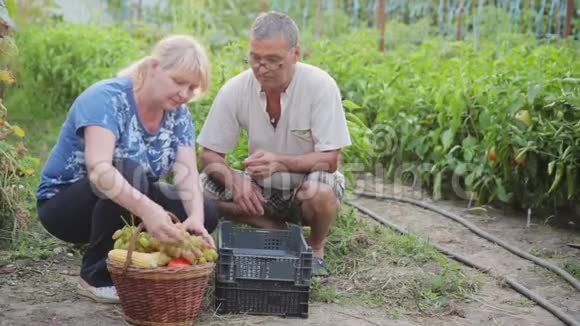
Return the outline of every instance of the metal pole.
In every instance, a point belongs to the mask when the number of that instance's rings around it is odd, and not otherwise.
[[[386,0],[379,0],[378,2],[377,15],[378,23],[377,25],[380,32],[379,51],[383,52],[385,47],[385,35],[386,15],[385,11],[386,5]]]

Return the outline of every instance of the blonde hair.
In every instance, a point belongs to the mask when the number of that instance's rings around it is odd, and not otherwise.
[[[209,88],[210,74],[210,65],[204,48],[200,45],[196,39],[190,36],[177,34],[168,36],[160,40],[155,46],[151,54],[133,63],[118,73],[118,76],[132,77],[135,89],[139,89],[142,85],[147,72],[147,64],[150,60],[154,59],[159,62],[159,67],[167,71],[177,72],[181,75],[186,74],[195,74],[199,79],[199,84],[194,94],[198,96],[206,92]]]

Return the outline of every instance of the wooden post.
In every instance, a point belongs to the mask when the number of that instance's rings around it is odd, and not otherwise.
[[[139,0],[137,6],[137,21],[141,21],[142,20],[143,12],[142,4],[142,0]]]
[[[320,38],[321,37],[322,27],[323,4],[323,2],[325,0],[317,0],[316,22],[316,38]]]
[[[566,17],[564,34],[564,38],[567,38],[571,33],[571,21],[574,11],[573,12],[574,2],[573,0],[568,0],[567,3],[567,12]]]
[[[261,13],[262,13],[266,12],[268,8],[267,4],[267,0],[260,0],[260,9]]]
[[[555,33],[556,37],[560,37],[561,26],[560,25],[560,0],[558,0],[557,2],[556,0],[556,5],[554,18],[555,20],[554,24],[555,26]]]
[[[386,15],[385,11],[386,5],[386,0],[380,0],[378,1],[377,12],[377,26],[380,32],[379,49],[379,51],[384,52],[385,46],[385,35]]]
[[[456,40],[463,40],[462,26],[463,10],[463,2],[464,1],[460,0],[459,6],[456,11],[457,22],[456,29]]]

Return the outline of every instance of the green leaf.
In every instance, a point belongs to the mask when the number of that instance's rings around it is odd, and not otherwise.
[[[510,197],[506,191],[506,190],[501,180],[502,179],[496,178],[495,181],[496,181],[496,185],[495,194],[496,194],[498,199],[505,203],[509,202],[510,198]]]
[[[343,100],[343,106],[347,108],[348,109],[353,110],[359,109],[363,108],[359,105],[349,100]]]
[[[442,198],[442,172],[438,172],[435,176],[434,180],[433,189],[433,198],[436,200],[438,200]]]
[[[450,111],[452,118],[450,123],[452,130],[456,130],[460,127],[461,121],[461,117],[464,111],[465,107],[465,103],[463,99],[463,96],[458,90],[450,100]]]
[[[470,175],[469,173],[465,179],[465,182],[466,186],[471,187],[473,186],[476,175],[476,173],[475,172],[471,172]]]
[[[463,147],[471,147],[477,145],[478,142],[477,139],[471,136],[469,136],[465,138],[462,143],[463,145]]]
[[[479,115],[479,125],[481,129],[485,129],[489,128],[492,124],[492,117],[489,111],[488,111],[484,108],[485,111],[481,112]]]
[[[520,110],[524,105],[524,100],[520,97],[521,98],[517,98],[515,101],[514,100],[510,106],[507,111],[511,114],[513,114]]]
[[[364,122],[356,115],[352,113],[348,112],[346,112],[345,115],[347,119],[348,122],[352,122],[353,123],[359,127],[366,129],[367,128]]]
[[[467,171],[467,165],[464,163],[459,163],[455,169],[455,173],[458,175],[463,176]]]
[[[436,261],[440,263],[441,267],[443,267],[447,265],[447,261],[444,257],[440,255],[436,255],[434,258]]]
[[[443,283],[443,276],[441,275],[436,275],[433,280],[432,289],[433,291],[437,291],[442,287]]]
[[[23,138],[25,135],[25,133],[23,129],[17,126],[12,126],[12,130],[17,137]]]
[[[463,155],[464,161],[468,162],[472,162],[474,156],[474,152],[472,150],[466,149],[468,150],[464,150]]]
[[[572,147],[570,146],[568,146],[562,155],[561,159],[564,160],[566,160],[567,159],[569,154],[571,153],[572,149]]]
[[[443,143],[444,150],[448,150],[452,144],[454,139],[454,132],[450,129],[448,129],[444,131],[441,137],[442,145]]]
[[[556,169],[556,171],[554,179],[548,191],[549,194],[556,190],[559,185],[564,173],[564,167],[562,163],[558,163]]]
[[[14,77],[9,71],[5,70],[0,70],[0,82],[3,82],[9,85],[14,83],[15,82],[15,78]]]
[[[548,165],[548,174],[551,175],[553,174],[554,169],[556,162],[557,161],[551,161]]]
[[[9,15],[11,16],[9,17],[13,17],[16,15],[17,7],[16,0],[5,0],[4,2]]]
[[[540,90],[540,85],[535,85],[529,89],[528,94],[528,103],[532,105],[536,97]]]

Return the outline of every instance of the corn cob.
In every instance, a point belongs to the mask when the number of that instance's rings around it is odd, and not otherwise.
[[[161,266],[160,261],[160,252],[151,253],[147,253],[137,252],[133,251],[131,259],[131,265],[138,267],[145,268],[153,268]],[[109,259],[122,263],[125,263],[127,256],[127,250],[121,249],[112,249],[108,254]]]

